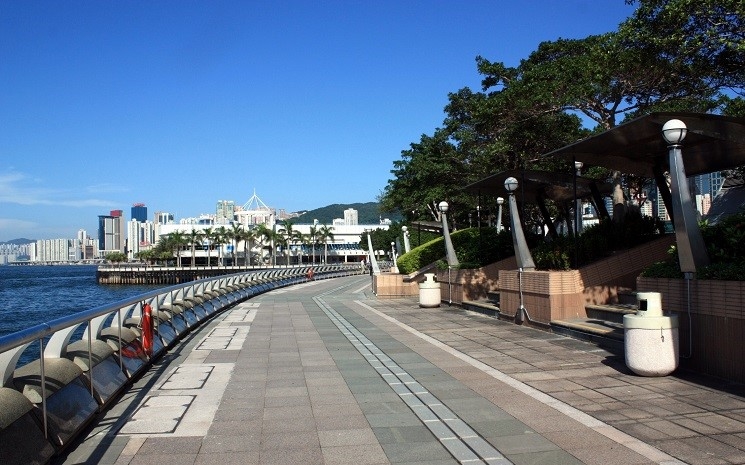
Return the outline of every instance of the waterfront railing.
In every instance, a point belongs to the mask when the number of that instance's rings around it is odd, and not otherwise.
[[[251,297],[273,289],[309,281],[365,273],[359,264],[351,265],[329,265],[251,270],[191,281],[154,290],[126,299],[63,317],[0,337],[0,461],[3,465],[19,463],[45,463],[68,446],[91,420],[115,401],[121,393],[159,357],[192,330],[215,315]],[[17,444],[20,437],[25,444]]]

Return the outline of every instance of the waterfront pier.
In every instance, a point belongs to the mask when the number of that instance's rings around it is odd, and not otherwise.
[[[269,270],[270,267],[248,268],[244,266],[198,266],[192,267],[178,266],[122,265],[101,265],[97,268],[96,279],[99,284],[125,284],[158,285],[177,284],[242,272]],[[307,268],[305,265],[299,268]]]
[[[267,292],[235,304],[200,327],[160,359],[54,463],[147,464],[480,464],[623,464],[742,463],[745,456],[745,403],[741,386],[686,375],[651,378],[635,376],[624,365],[623,357],[588,343],[502,321],[454,307],[422,309],[414,298],[378,299],[372,294],[368,275],[311,281]]]

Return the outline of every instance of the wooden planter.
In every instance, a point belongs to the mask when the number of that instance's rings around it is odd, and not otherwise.
[[[515,270],[501,270],[499,274],[500,296],[500,314],[514,317],[520,305],[520,290],[522,286],[523,303],[528,312],[529,322],[544,326],[548,326],[552,320],[582,317],[586,316],[585,307],[584,288],[579,270],[561,271],[532,271],[520,273]]]

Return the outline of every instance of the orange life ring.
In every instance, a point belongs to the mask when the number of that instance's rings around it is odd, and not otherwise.
[[[152,310],[151,306],[148,304],[144,304],[142,314],[142,319],[141,323],[142,331],[142,344],[145,352],[148,356],[152,356],[153,346],[153,333]]]

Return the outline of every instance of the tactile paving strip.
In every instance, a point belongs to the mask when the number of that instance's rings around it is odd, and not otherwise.
[[[396,363],[347,320],[323,300],[323,296],[337,291],[333,290],[313,298],[316,303],[389,385],[412,410],[422,422],[453,456],[458,462],[466,464],[512,464],[509,460],[475,431]]]

